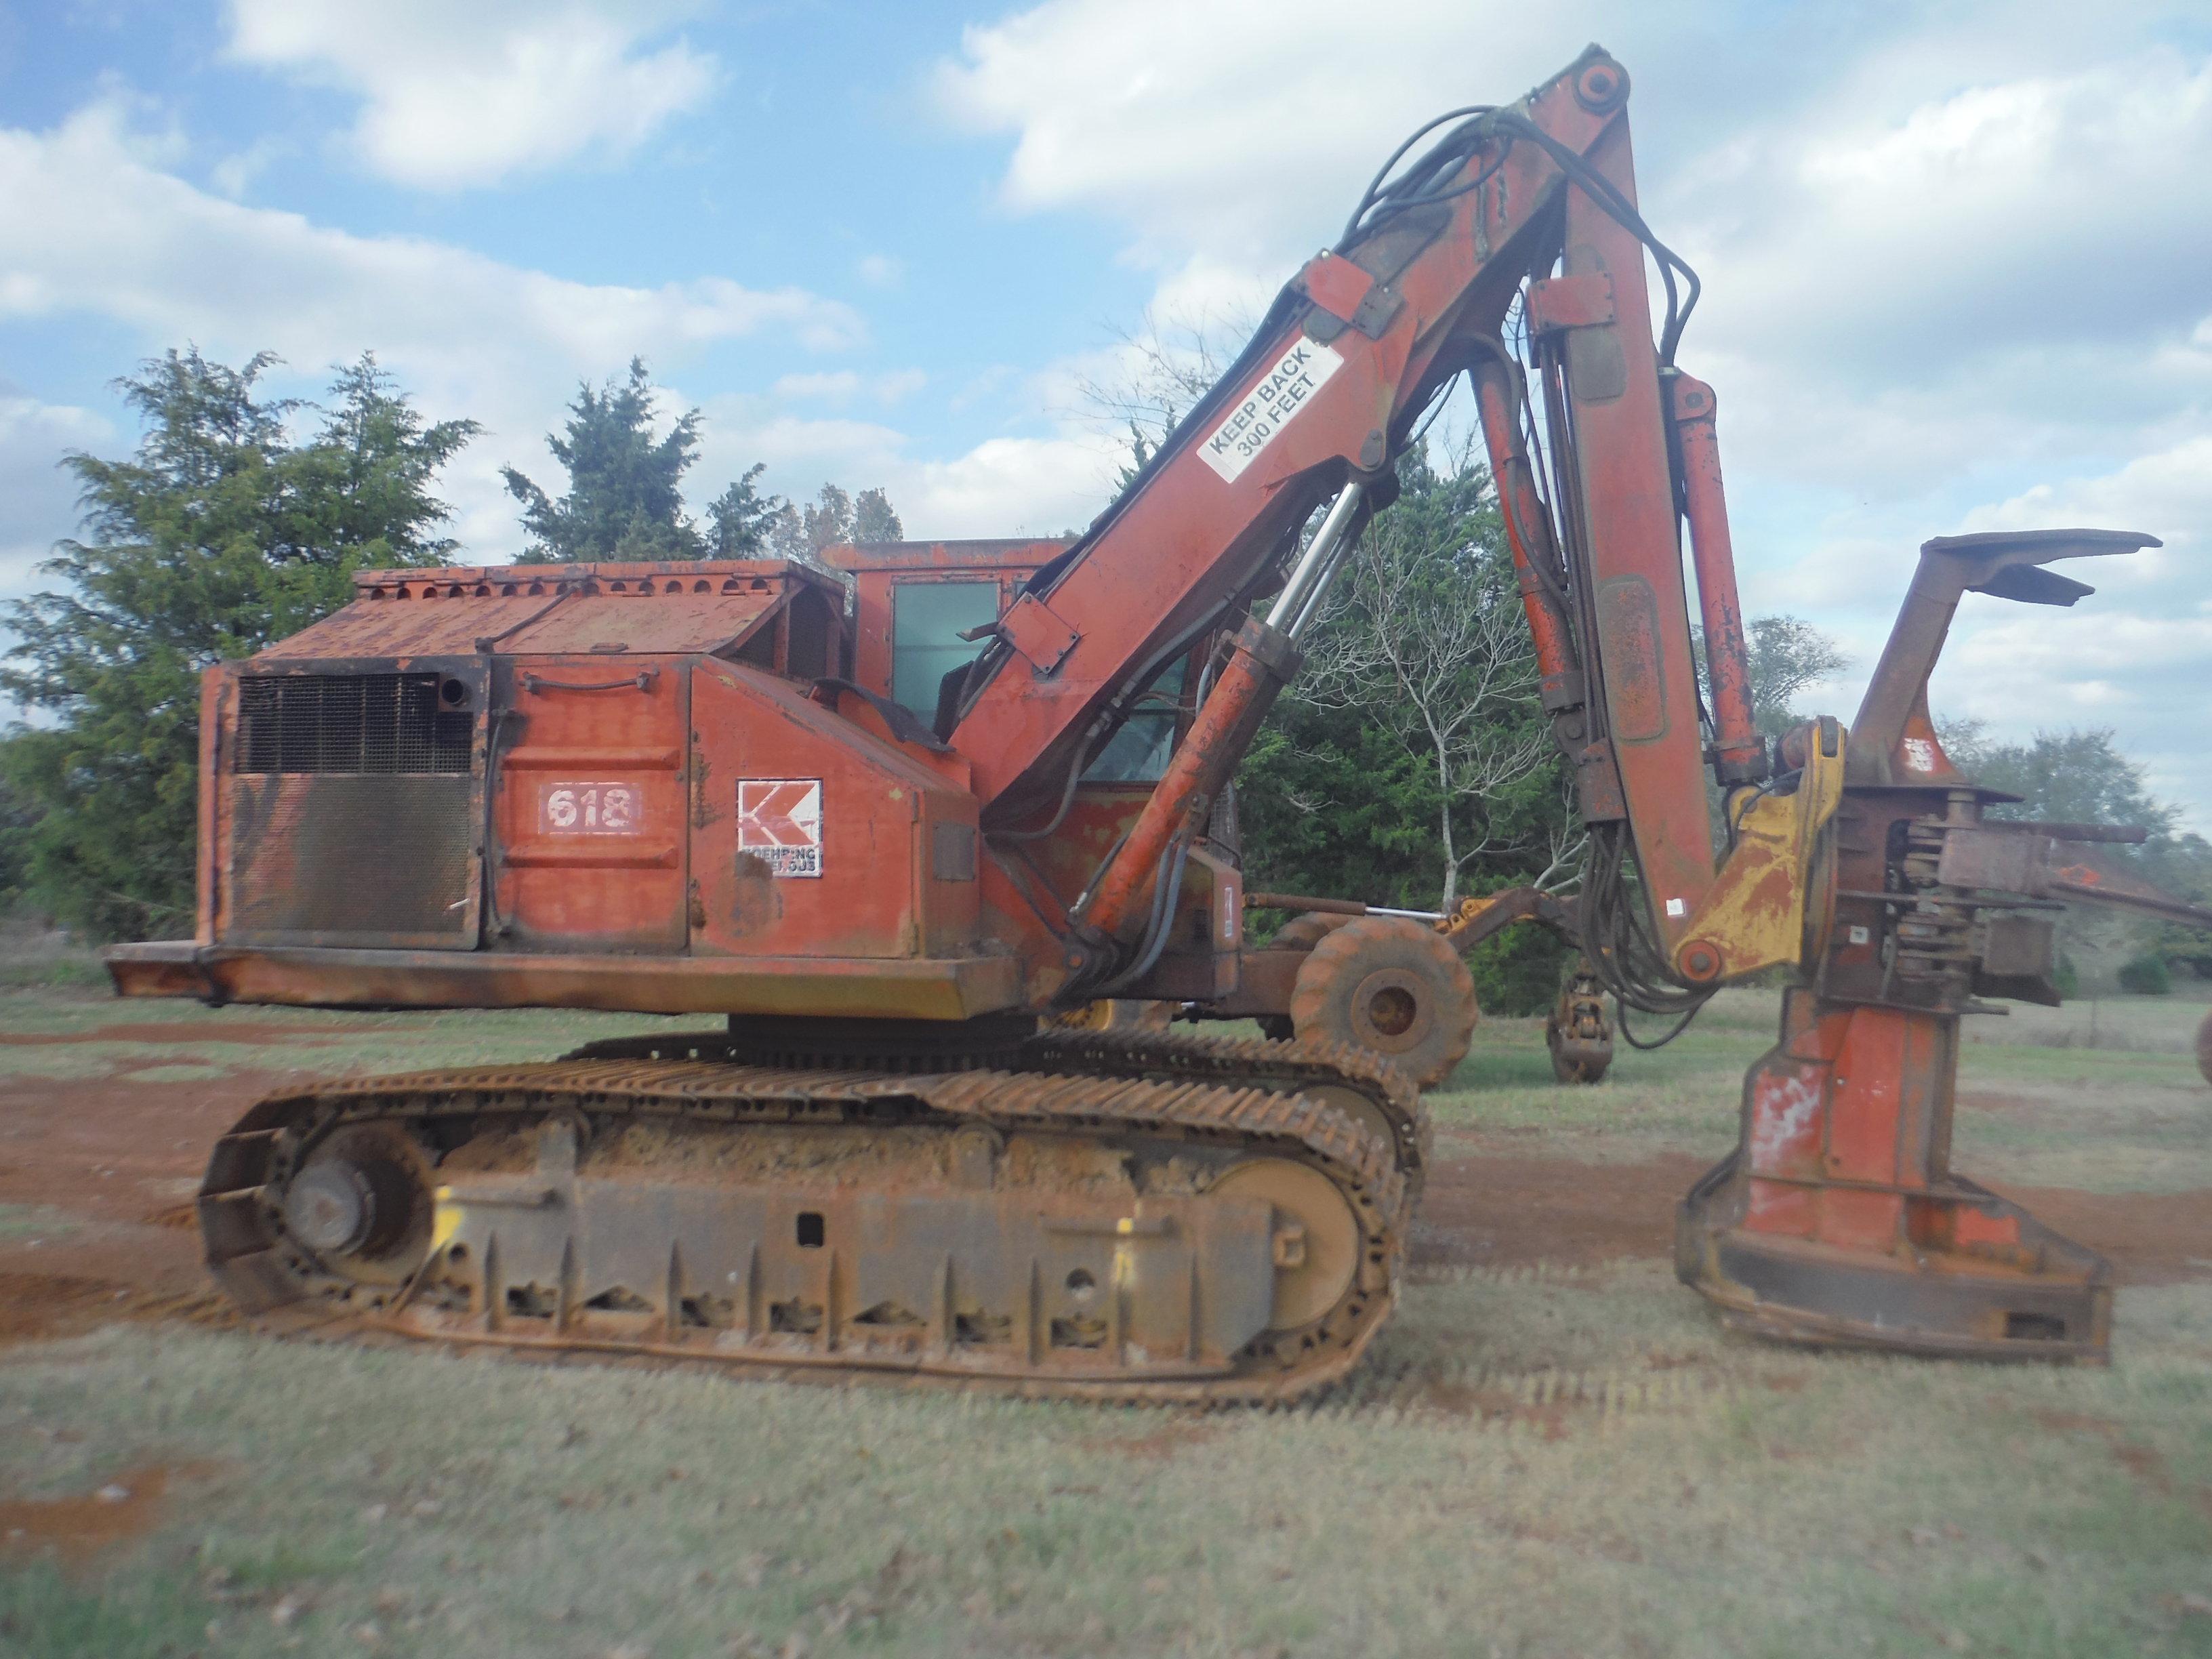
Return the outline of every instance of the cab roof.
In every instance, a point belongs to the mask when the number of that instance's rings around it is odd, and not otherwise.
[[[524,656],[609,652],[682,654],[717,653],[738,645],[800,590],[817,590],[842,610],[844,586],[836,575],[783,559],[616,563],[574,563],[371,570],[356,574],[352,601],[327,617],[258,653],[262,659],[342,659],[479,654]]]

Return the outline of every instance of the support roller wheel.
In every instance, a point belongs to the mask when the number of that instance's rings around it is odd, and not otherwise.
[[[1297,1035],[1349,1043],[1389,1059],[1421,1088],[1431,1087],[1447,1079],[1468,1051],[1479,1014],[1472,976],[1449,942],[1430,928],[1408,920],[1368,916],[1334,928],[1313,947],[1295,982],[1289,1011]]]

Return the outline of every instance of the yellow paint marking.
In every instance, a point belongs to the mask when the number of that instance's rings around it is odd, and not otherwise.
[[[449,1243],[459,1230],[465,1213],[459,1206],[452,1203],[452,1188],[447,1185],[434,1188],[434,1221],[431,1249],[434,1254]]]

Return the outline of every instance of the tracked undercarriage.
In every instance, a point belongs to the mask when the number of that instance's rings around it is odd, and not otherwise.
[[[875,1066],[804,1065],[720,1035],[599,1044],[554,1062],[313,1084],[264,1099],[218,1144],[198,1202],[210,1268],[243,1307],[320,1313],[341,1326],[520,1349],[639,1354],[733,1366],[893,1373],[1097,1398],[1260,1401],[1294,1398],[1347,1370],[1389,1313],[1427,1134],[1419,1097],[1386,1066],[1352,1051],[1304,1045],[1072,1031],[1037,1036],[960,1070],[916,1071],[889,1054]]]

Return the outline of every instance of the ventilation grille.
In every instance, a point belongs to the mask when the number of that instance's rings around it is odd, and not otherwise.
[[[473,780],[466,775],[417,775],[395,777],[328,775],[238,778],[232,787],[231,857],[227,939],[240,943],[468,947],[474,944]]]
[[[239,680],[240,708],[234,771],[242,775],[469,775],[474,717],[471,711],[441,705],[441,677],[433,672],[337,676],[245,676]]]

